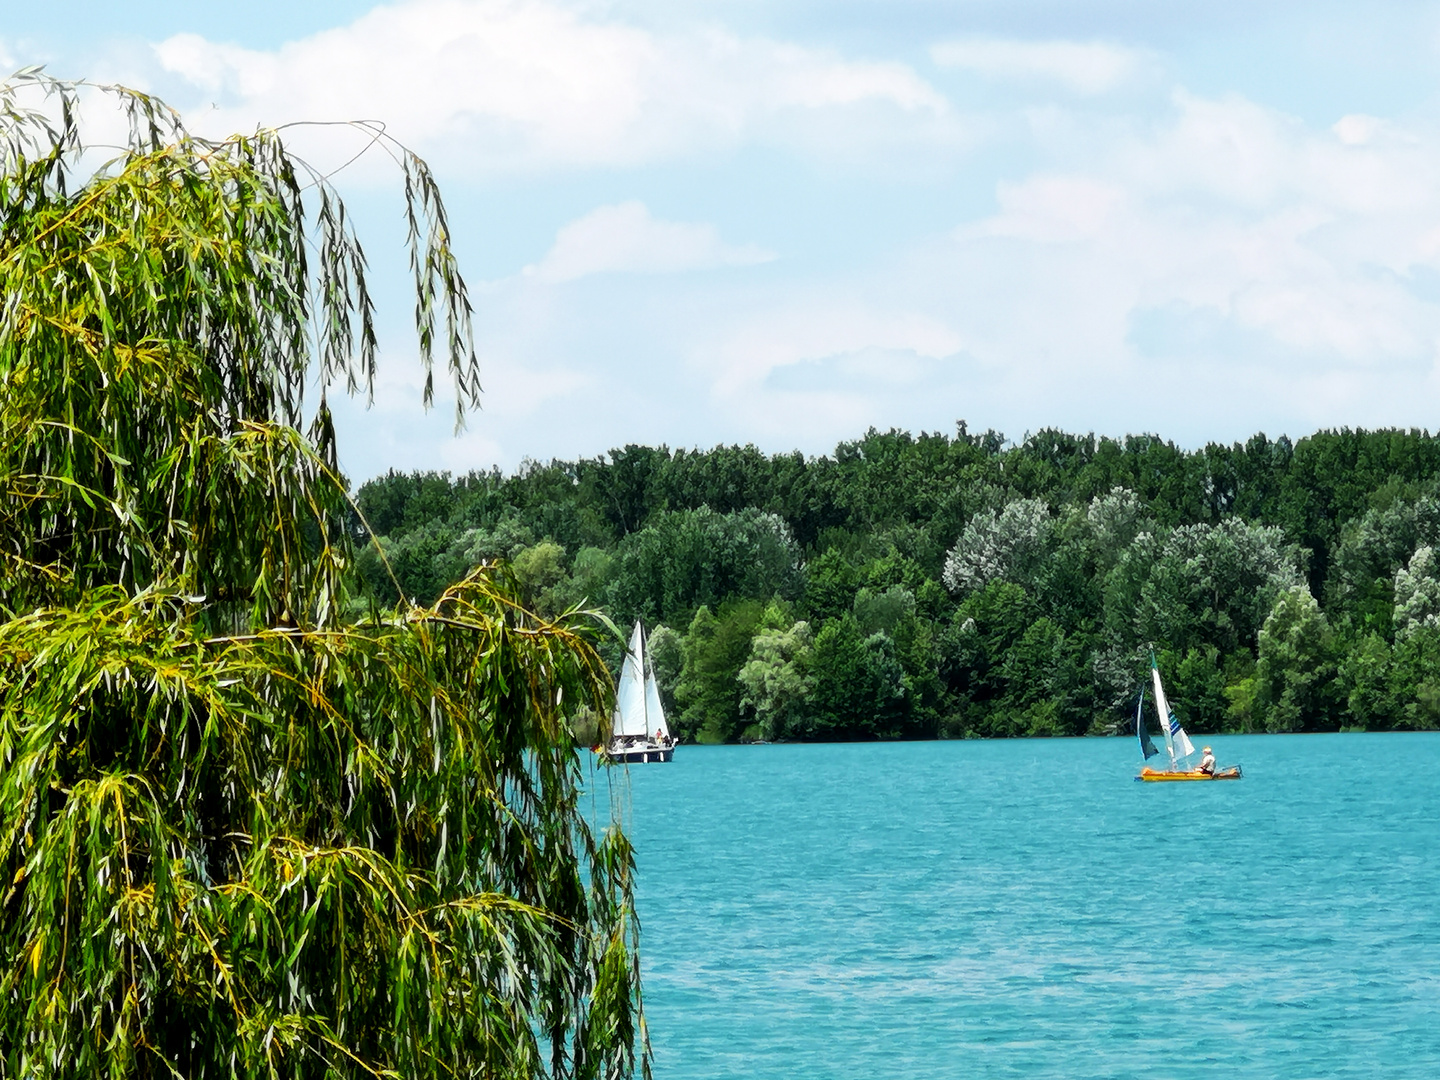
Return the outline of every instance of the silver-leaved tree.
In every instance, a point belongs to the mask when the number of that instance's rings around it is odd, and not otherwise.
[[[13,1077],[619,1077],[650,1071],[640,1004],[630,849],[618,829],[591,830],[565,716],[574,703],[604,711],[611,692],[581,614],[544,622],[522,609],[499,572],[481,568],[426,609],[408,605],[356,619],[349,583],[355,545],[365,543],[336,470],[326,387],[367,390],[376,354],[364,255],[335,190],[269,131],[217,142],[194,138],[158,100],[121,88],[83,88],[27,70],[0,89],[0,721],[0,1070]],[[421,358],[447,367],[462,408],[479,394],[466,295],[451,252],[443,204],[424,162],[390,143],[404,180]],[[129,142],[99,168],[77,120],[78,101],[91,93],[129,115]]]

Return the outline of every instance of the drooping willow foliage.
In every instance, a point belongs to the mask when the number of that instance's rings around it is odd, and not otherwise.
[[[593,833],[580,801],[582,775],[563,716],[573,702],[604,709],[609,687],[580,613],[544,622],[520,608],[499,572],[481,569],[426,608],[407,604],[355,621],[347,584],[354,546],[324,390],[369,388],[376,350],[362,249],[329,182],[289,153],[275,131],[216,142],[194,138],[158,100],[121,88],[81,88],[29,70],[0,88],[0,484],[0,1074],[17,1077],[619,1077],[649,1070],[639,992],[630,849],[618,828]],[[381,137],[403,170],[423,363],[440,354],[464,408],[479,394],[466,295],[451,253],[443,205],[423,162]],[[129,114],[129,143],[97,169],[76,112],[89,93]]]

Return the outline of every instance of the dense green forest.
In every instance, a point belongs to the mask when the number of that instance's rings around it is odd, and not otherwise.
[[[825,456],[765,455],[752,446],[674,451],[633,445],[592,460],[525,464],[515,472],[390,474],[362,485],[356,503],[380,540],[358,563],[375,601],[393,603],[396,585],[422,604],[486,559],[507,562],[529,604],[546,615],[583,603],[604,607],[620,626],[644,618],[673,728],[687,738],[709,741],[985,737],[1103,733],[1128,727],[1153,648],[1182,721],[1195,732],[1432,728],[1440,725],[1440,440],[1422,431],[1324,431],[1298,441],[1256,435],[1247,442],[1188,451],[1152,435],[1102,439],[1047,430],[1012,445],[996,432],[972,435],[962,421],[954,436],[873,431]],[[606,641],[607,660],[615,666],[622,646]]]

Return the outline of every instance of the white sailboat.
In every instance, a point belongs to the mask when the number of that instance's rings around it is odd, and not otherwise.
[[[675,742],[669,733],[653,670],[646,649],[646,639],[642,623],[636,620],[618,682],[611,737],[606,748],[607,755],[614,760],[629,763],[668,762],[673,758]]]
[[[1146,781],[1168,781],[1238,779],[1242,776],[1239,765],[1220,770],[1207,771],[1189,766],[1188,759],[1195,754],[1195,749],[1169,704],[1155,659],[1152,652],[1152,679],[1155,704],[1169,759],[1169,770],[1157,770],[1145,765],[1136,779]],[[1143,711],[1144,692],[1142,687],[1136,715],[1136,730],[1143,756],[1146,760],[1159,754],[1146,729]]]

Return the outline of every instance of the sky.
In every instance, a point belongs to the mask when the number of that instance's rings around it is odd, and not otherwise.
[[[527,459],[591,457],[630,443],[683,447],[752,442],[767,452],[825,453],[872,427],[952,432],[958,420],[1017,439],[1048,427],[1101,434],[1157,433],[1189,447],[1333,427],[1440,426],[1440,3],[1270,0],[410,0],[378,6],[357,0],[22,4],[0,3],[0,65],[144,87],[179,107],[194,130],[214,136],[297,121],[376,120],[432,164],[447,199],[460,263],[474,297],[485,400],[457,435],[450,402],[423,410],[405,274],[399,176],[383,156],[368,156],[336,177],[364,230],[379,293],[382,363],[376,399],[337,406],[341,464],[356,482],[389,469],[516,469]],[[297,131],[296,151],[327,169],[351,156],[343,137]]]

